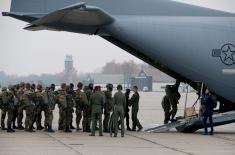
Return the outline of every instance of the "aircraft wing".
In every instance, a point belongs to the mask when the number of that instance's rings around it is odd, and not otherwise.
[[[30,22],[30,24],[26,27],[24,29],[33,31],[44,30],[66,31],[80,31],[80,33],[89,34],[94,34],[100,28],[105,25],[111,24],[114,20],[114,18],[106,12],[100,8],[93,6],[89,6],[82,2],[72,5],[66,7],[52,12],[42,16],[42,17]],[[6,15],[10,15],[13,13],[9,13]],[[13,14],[16,16],[17,14],[18,13]]]

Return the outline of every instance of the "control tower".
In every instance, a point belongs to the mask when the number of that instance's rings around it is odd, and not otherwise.
[[[73,66],[73,59],[72,55],[66,55],[66,57],[64,63],[65,69],[64,73],[65,71],[65,75],[64,79],[67,84],[75,82],[74,75],[75,72],[76,74],[76,71]]]

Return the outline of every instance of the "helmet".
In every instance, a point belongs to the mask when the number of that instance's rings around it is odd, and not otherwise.
[[[38,90],[42,90],[42,85],[38,84],[37,87]]]
[[[26,88],[29,89],[30,89],[31,86],[30,83],[26,83]]]
[[[82,89],[83,85],[80,81],[77,85],[78,88],[81,89]]]
[[[2,87],[2,91],[7,91],[7,87]]]
[[[66,88],[66,84],[64,83],[62,83],[61,86],[62,89],[65,89]]]
[[[88,88],[89,86],[89,89],[93,90],[94,85],[92,84],[94,83],[89,83]]]
[[[122,85],[120,83],[117,87],[118,90],[122,90]]]
[[[50,88],[54,91],[55,89],[55,84],[51,84]]]
[[[113,89],[113,85],[109,83],[109,84],[106,85],[107,90],[108,90],[112,91]]]

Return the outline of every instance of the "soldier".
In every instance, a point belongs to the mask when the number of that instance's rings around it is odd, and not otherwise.
[[[64,83],[61,84],[61,88],[62,89],[58,90],[58,102],[59,114],[58,129],[59,130],[63,130],[63,120],[64,116],[63,109],[64,111],[67,105],[66,96],[67,95],[66,90],[66,84]]]
[[[84,91],[87,97],[88,103],[88,105],[84,107],[83,114],[83,129],[87,132],[91,132],[90,128],[92,127],[90,127],[91,123],[91,109],[90,100],[93,93],[93,84],[91,83],[86,87],[85,86]]]
[[[181,96],[178,91],[179,85],[180,85],[180,81],[177,80],[175,85],[171,86],[171,87],[169,91],[168,95],[172,110],[171,111],[171,122],[177,121],[175,120],[175,116],[177,112],[178,108],[178,106],[177,106],[179,102],[178,102]]]
[[[3,87],[2,90],[1,96],[2,102],[2,106],[1,111],[2,109],[1,114],[1,128],[2,130],[6,130],[5,124],[5,120],[7,111],[7,106],[8,102],[7,95],[7,87]]]
[[[5,119],[6,113],[8,114],[7,125],[7,132],[15,132],[12,128],[13,113],[14,107],[14,97],[13,88],[14,87],[10,86],[8,87],[10,91],[7,91],[7,89],[5,86],[2,90],[2,110],[3,114],[2,112],[1,123],[2,129],[5,129],[5,121],[4,123]]]
[[[126,106],[125,111],[124,118],[126,118],[126,122],[127,130],[130,131],[131,131],[131,129],[129,125],[129,117],[130,119],[129,114],[129,101],[130,89],[126,89],[125,95],[126,99]]]
[[[66,107],[63,111],[64,115],[63,122],[63,126],[64,132],[73,132],[70,129],[71,119],[73,110],[74,104],[73,94],[70,93],[70,89],[68,85],[66,88],[66,103],[67,103]]]
[[[16,132],[14,131],[16,130],[12,129],[13,121],[13,117],[14,113],[13,115],[14,109],[14,86],[9,85],[11,86],[8,87],[9,91],[7,95],[8,99],[7,114],[8,114],[7,125],[8,129],[7,127],[7,132]]]
[[[76,119],[77,131],[81,130],[80,129],[80,127],[79,127],[82,115],[82,111],[84,110],[85,106],[89,105],[88,104],[88,102],[86,94],[83,91],[82,93],[83,85],[80,81],[77,86],[78,90],[77,88],[75,99],[76,115]],[[86,130],[86,123],[85,119],[87,118],[83,118],[83,132],[87,131]]]
[[[75,84],[71,83],[70,84],[69,94],[71,94],[74,100],[75,97],[75,93],[76,94],[74,90],[74,85]],[[74,109],[72,112],[72,115],[70,123],[70,129],[75,129],[75,127],[73,125],[73,117]]]
[[[104,92],[105,96],[104,112],[103,128],[104,132],[109,132],[108,128],[108,124],[110,119],[110,114],[113,108],[112,94],[113,86],[112,84],[108,84],[106,85],[107,91]]]
[[[116,94],[115,92],[114,99],[114,110],[115,126],[114,124],[115,128],[115,132],[114,137],[117,137],[118,129],[118,120],[120,117],[121,127],[121,137],[124,137],[124,113],[126,106],[126,98],[124,94],[122,92],[122,87],[123,86],[119,85],[117,87],[118,92]]]
[[[24,92],[23,99],[24,107],[26,112],[25,127],[25,131],[32,132],[36,132],[33,129],[33,123],[35,108],[35,104],[33,100],[33,93],[31,89],[31,87],[29,83],[27,83],[26,86],[26,90]]]
[[[18,128],[19,130],[23,130],[24,128],[22,124],[23,124],[22,119],[23,121],[23,111],[24,107],[23,98],[25,87],[25,83],[23,82],[21,82],[19,86],[20,88],[17,90],[16,95],[18,102],[17,107],[17,111],[18,115],[17,118]]]
[[[45,121],[44,125],[45,127],[45,131],[50,132],[55,132],[52,128],[53,115],[53,111],[55,108],[56,98],[54,93],[53,84],[51,88],[47,87],[46,88],[45,92],[43,92],[43,101],[45,105]]]
[[[167,124],[169,122],[171,114],[171,106],[168,96],[170,88],[171,89],[169,85],[167,85],[165,89],[166,94],[163,98],[162,102],[161,102],[163,110],[164,110],[164,124]]]
[[[61,88],[62,89],[58,90],[58,99],[59,113],[60,117],[59,115],[59,130],[63,130],[67,132],[71,132],[71,130],[69,130],[69,124],[70,122],[65,118],[67,113],[67,87],[65,83],[63,83],[61,84]]]
[[[124,115],[124,120],[126,117],[126,122],[127,130],[130,131],[131,131],[131,129],[129,123],[130,116],[129,115],[129,109],[130,111],[129,106],[130,105],[129,100],[130,91],[132,91],[130,89],[126,89],[125,95],[126,99],[126,106],[124,110],[125,110]],[[121,121],[119,119],[118,126],[120,130],[120,127],[119,126],[121,125]]]
[[[16,122],[18,114],[18,107],[17,107],[19,103],[19,101],[17,97],[17,92],[19,89],[19,85],[15,85],[14,88],[14,92],[13,90],[14,94],[14,103],[13,118],[13,129],[17,129],[19,127],[16,126]]]
[[[134,93],[131,98],[130,100],[130,104],[132,107],[132,120],[133,124],[132,131],[136,131],[136,126],[138,127],[138,131],[141,131],[143,128],[139,121],[137,117],[139,109],[139,97],[138,88],[139,87],[135,86],[133,88]]]
[[[100,86],[96,86],[95,88],[95,92],[94,93],[91,97],[90,102],[92,110],[91,119],[92,117],[92,131],[90,135],[91,136],[95,136],[95,132],[97,123],[98,120],[99,122],[99,136],[103,136],[102,129],[102,108],[104,105],[104,98],[102,93],[101,90]]]
[[[45,112],[45,109],[43,97],[43,90],[42,85],[38,84],[40,85],[37,85],[37,90],[35,96],[36,94],[35,98],[36,96],[36,100],[35,115],[36,113],[35,118],[36,122],[37,130],[42,130],[44,128],[41,123],[42,115],[42,111],[44,110]],[[34,89],[31,90],[34,91]]]

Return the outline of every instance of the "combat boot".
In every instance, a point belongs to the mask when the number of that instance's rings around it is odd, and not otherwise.
[[[56,132],[51,128],[53,127],[49,126],[48,127],[47,131],[51,133],[52,133]]]
[[[19,125],[17,129],[20,130],[24,130],[24,127],[21,125]]]
[[[63,131],[66,132],[73,132],[68,128],[67,128]]]
[[[70,129],[76,129],[72,124],[71,122],[70,125]]]
[[[8,133],[13,132],[14,132],[16,131],[12,129],[11,126],[8,126],[7,131]]]
[[[3,122],[1,122],[1,129],[3,130],[7,130],[5,127],[5,123]]]
[[[131,131],[131,128],[129,127],[127,127],[127,131]]]
[[[27,129],[24,131],[31,132],[36,132],[31,128]]]
[[[37,128],[37,130],[41,130],[45,128],[41,125],[40,124]]]

